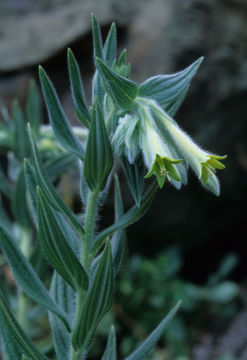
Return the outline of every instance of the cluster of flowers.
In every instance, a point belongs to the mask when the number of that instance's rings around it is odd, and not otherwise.
[[[130,163],[134,162],[141,152],[148,171],[146,178],[150,178],[153,174],[156,176],[159,186],[163,187],[166,178],[178,189],[187,182],[187,174],[189,165],[205,187],[219,196],[220,190],[219,182],[215,174],[216,169],[223,169],[226,167],[219,161],[226,158],[226,156],[218,156],[205,151],[196,144],[161,107],[155,100],[141,97],[135,98],[135,106],[131,113],[127,113],[120,119],[112,140],[113,146],[116,153],[120,156],[124,154],[128,159]]]

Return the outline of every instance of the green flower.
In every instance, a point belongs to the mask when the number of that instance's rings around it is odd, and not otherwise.
[[[158,154],[156,154],[156,157],[154,161],[150,171],[146,174],[145,178],[149,178],[154,174],[155,174],[160,188],[162,188],[165,182],[166,177],[171,178],[172,178],[176,181],[181,181],[180,177],[173,164],[177,164],[183,161],[182,160],[182,159],[175,160],[168,157],[162,157]]]
[[[153,123],[153,127],[158,129],[158,130],[161,135],[162,140],[168,147],[171,153],[176,153],[175,158],[181,158],[184,160],[183,164],[190,166],[205,187],[216,195],[218,196],[220,192],[220,185],[215,173],[217,169],[223,169],[226,167],[218,160],[223,160],[227,156],[220,156],[209,153],[198,146],[178,125],[155,101],[143,98],[138,98],[138,102],[141,108],[149,108],[149,116]],[[174,155],[169,157],[174,158]]]
[[[225,167],[226,166],[219,161],[217,160],[222,160],[226,158],[228,156],[220,156],[208,154],[208,160],[204,162],[201,163],[202,167],[201,171],[201,175],[200,177],[203,182],[206,185],[208,183],[209,177],[213,175],[216,171],[216,169],[224,169]]]

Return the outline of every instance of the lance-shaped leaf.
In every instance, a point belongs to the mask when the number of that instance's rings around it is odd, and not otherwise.
[[[111,145],[108,137],[103,116],[97,97],[94,102],[92,113],[92,118],[90,130],[87,145],[85,158],[84,165],[84,175],[86,179],[88,185],[91,190],[97,189],[101,192],[104,188],[109,174],[112,168],[113,164],[113,158]]]
[[[76,155],[82,160],[84,159],[84,150],[78,139],[73,132],[70,124],[63,110],[55,90],[51,82],[44,69],[40,65],[39,72],[40,80],[45,101],[51,125],[53,129],[55,135],[58,141],[67,151]]]
[[[116,338],[115,329],[113,325],[112,325],[109,332],[107,343],[105,351],[101,360],[117,360],[116,342]]]
[[[87,349],[90,345],[96,329],[100,321],[103,317],[111,308],[113,297],[113,273],[112,256],[110,242],[107,241],[96,272],[91,285],[87,294],[85,300],[75,324],[74,330],[72,334],[72,344],[75,350]]]
[[[27,192],[27,197],[28,207],[30,215],[36,226],[36,228],[38,223],[37,219],[36,198],[36,193],[37,179],[36,179],[34,170],[29,161],[30,160],[24,159],[24,171],[26,186],[28,193]]]
[[[122,168],[126,177],[131,193],[134,199],[137,206],[140,206],[141,201],[142,197],[144,181],[144,177],[145,173],[144,169],[143,162],[138,159],[132,164],[130,164],[126,157],[121,157],[120,159]]]
[[[92,25],[93,43],[94,59],[95,61],[97,56],[98,57],[102,59],[104,58],[103,50],[102,37],[100,27],[98,23],[94,14],[92,12],[91,17]]]
[[[88,276],[66,239],[51,209],[40,188],[38,186],[37,191],[37,203],[38,213],[39,235],[42,248],[48,260],[55,269],[71,286],[76,291],[81,291],[82,289],[86,290],[88,286]]]
[[[102,79],[106,92],[111,96],[113,101],[120,107],[125,110],[130,110],[133,106],[134,101],[138,93],[138,86],[132,81],[122,76],[113,70],[107,65],[99,58],[96,58],[96,66]]]
[[[170,320],[173,318],[177,311],[181,303],[182,302],[178,302],[178,303],[168,314],[162,321],[153,331],[148,337],[132,354],[128,356],[125,360],[142,360],[146,359],[146,357],[159,340],[163,334],[166,327]]]
[[[157,101],[159,105],[173,116],[178,109],[182,102],[193,77],[196,73],[200,65],[203,60],[203,57],[201,57],[184,70],[174,74],[166,75],[158,75],[150,78],[145,81],[140,85],[139,92],[139,96],[144,97],[151,98]]]
[[[26,201],[26,186],[23,166],[21,166],[17,180],[14,186],[14,188],[12,194],[12,203],[11,201],[12,209],[13,213],[17,222],[23,226],[26,227],[30,226],[30,219]]]
[[[103,51],[104,55],[104,58],[107,64],[107,65],[111,66],[112,65],[114,60],[116,57],[116,51],[117,43],[116,34],[116,27],[115,23],[112,23],[112,24],[106,39]]]
[[[49,310],[55,313],[65,324],[68,329],[69,329],[68,319],[64,312],[57,305],[52,299],[29,262],[27,260],[18,247],[15,242],[10,236],[4,229],[0,228],[0,244],[3,251],[7,259],[15,279],[18,285],[22,289],[24,293],[34,301]]]
[[[14,100],[12,104],[12,113],[14,124],[15,124],[14,129],[14,142],[15,150],[14,148],[15,155],[18,159],[22,161],[24,157],[28,156],[30,152],[29,144],[28,139],[26,127],[23,113],[17,100]]]
[[[69,73],[71,88],[73,99],[75,106],[77,115],[80,121],[88,128],[90,127],[91,116],[90,116],[88,108],[86,104],[86,101],[83,87],[78,64],[73,53],[70,49],[68,49],[67,56],[68,65]]]
[[[113,265],[114,269],[114,276],[115,278],[119,270],[123,259],[125,246],[125,231],[122,227],[122,229],[120,229],[114,233],[111,240],[112,248]],[[124,211],[121,192],[119,181],[117,175],[115,175],[114,190],[114,197],[115,223],[119,221],[123,215]]]
[[[37,181],[45,196],[54,209],[62,213],[70,223],[77,232],[78,232],[81,236],[84,232],[83,228],[80,223],[72,212],[63,201],[57,193],[47,174],[42,162],[32,135],[30,127],[28,127],[29,133],[29,138],[31,143],[33,162],[34,163],[35,177]]]
[[[100,27],[94,15],[94,14],[91,15],[92,23],[93,47],[93,53],[94,63],[96,63],[96,57],[98,57],[103,60],[104,58],[103,48],[102,37]],[[104,87],[100,76],[99,75],[98,71],[96,69],[93,79],[92,101],[94,101],[94,98],[97,97],[101,106],[103,106],[104,97],[105,93]]]
[[[4,360],[20,360],[23,353],[21,349],[14,340],[10,334],[8,330],[7,326],[3,317],[0,312],[0,339],[2,354]]]
[[[3,318],[7,326],[8,330],[11,335],[21,348],[27,355],[31,357],[32,360],[48,360],[48,358],[39,351],[25,333],[16,320],[9,307],[2,295],[0,292],[0,311]]]
[[[35,80],[33,79],[32,78],[29,85],[27,103],[26,108],[26,112],[27,120],[30,124],[33,132],[38,135],[40,125],[41,123],[41,107],[40,94]]]
[[[150,186],[143,197],[142,201],[139,207],[136,204],[116,222],[112,225],[108,227],[98,234],[92,246],[92,254],[96,254],[102,246],[106,237],[110,236],[116,231],[120,229],[125,228],[134,223],[138,220],[145,214],[149,207],[152,201],[157,190],[157,183],[155,180]]]

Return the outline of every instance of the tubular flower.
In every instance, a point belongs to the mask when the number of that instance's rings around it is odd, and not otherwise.
[[[167,139],[169,139],[178,152],[187,164],[189,164],[204,186],[214,193],[215,195],[219,195],[220,191],[219,182],[215,174],[217,169],[223,169],[226,167],[218,160],[223,160],[227,156],[218,156],[205,151],[196,144],[175,122],[164,110],[160,108],[158,104],[153,101],[143,99],[145,103],[149,103],[150,107],[150,111],[154,120],[154,122]]]
[[[217,169],[223,169],[226,167],[219,161],[226,158],[226,156],[220,156],[209,153],[198,146],[155,101],[147,98],[137,97],[134,110],[132,114],[129,113],[120,119],[114,135],[112,141],[115,152],[119,155],[125,155],[132,164],[141,152],[148,171],[146,178],[156,175],[159,186],[163,187],[166,178],[178,189],[187,182],[187,176],[188,166],[190,166],[204,186],[216,195],[220,194],[220,185],[215,173]]]

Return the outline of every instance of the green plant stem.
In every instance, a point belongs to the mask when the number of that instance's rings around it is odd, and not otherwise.
[[[80,360],[82,354],[80,353],[82,352],[75,352],[72,347],[71,355],[70,356],[70,360]]]
[[[95,227],[95,223],[97,212],[97,201],[99,193],[98,189],[89,192],[87,205],[85,217],[84,228],[85,233],[83,237],[81,257],[81,262],[88,273],[90,272],[91,259],[90,254],[90,250],[94,235]],[[78,292],[77,299],[75,319],[75,323],[77,323],[77,318],[79,317],[81,308],[83,306],[83,302],[85,297],[85,291]],[[82,352],[78,351],[76,353],[72,347],[71,349],[70,360],[78,360],[81,358]]]
[[[98,189],[89,192],[87,205],[86,210],[84,228],[85,234],[83,237],[82,250],[81,257],[81,261],[85,269],[85,270],[89,272],[91,262],[90,255],[90,250],[94,235],[95,227],[95,220],[97,212],[97,201],[99,193]]]

